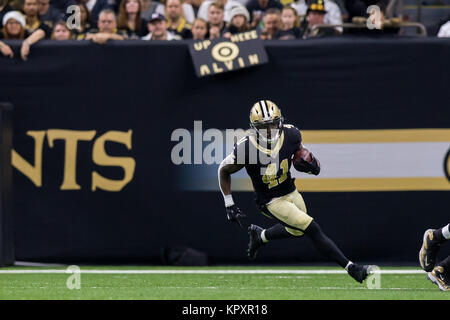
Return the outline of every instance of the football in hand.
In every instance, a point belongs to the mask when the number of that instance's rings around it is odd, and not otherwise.
[[[302,159],[306,160],[307,162],[311,163],[312,160],[310,152],[305,148],[303,147],[295,152],[293,158],[293,163],[294,165]]]

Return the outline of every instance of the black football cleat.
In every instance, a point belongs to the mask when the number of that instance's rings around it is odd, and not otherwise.
[[[450,291],[450,278],[445,274],[444,269],[444,268],[440,266],[436,266],[432,271],[428,273],[428,279],[435,284],[438,285],[439,289],[443,291]]]
[[[256,225],[251,224],[248,229],[249,237],[249,242],[247,252],[248,256],[250,260],[254,260],[256,257],[259,248],[264,245],[264,243],[261,238],[261,233],[264,229]]]
[[[361,265],[352,263],[348,268],[348,274],[357,281],[361,283],[365,280],[372,270],[370,265]]]
[[[425,231],[423,238],[423,243],[421,249],[419,253],[419,260],[421,268],[427,272],[431,272],[434,269],[436,261],[436,256],[439,249],[440,245],[434,242],[433,229],[429,229]]]

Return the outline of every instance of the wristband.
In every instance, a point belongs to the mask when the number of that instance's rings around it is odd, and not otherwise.
[[[234,205],[234,202],[231,194],[229,195],[224,195],[224,197],[225,207],[229,207]]]

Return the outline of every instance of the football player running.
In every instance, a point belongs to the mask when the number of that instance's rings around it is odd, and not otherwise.
[[[268,229],[264,229],[256,225],[252,225],[248,228],[250,239],[247,252],[250,259],[255,259],[258,249],[269,241],[306,235],[321,253],[344,268],[356,281],[363,282],[371,271],[371,266],[352,263],[341,251],[332,240],[326,236],[317,222],[308,214],[302,195],[297,191],[289,170],[293,161],[295,170],[311,174],[318,175],[320,171],[320,163],[302,144],[301,131],[292,125],[283,124],[283,117],[280,110],[276,104],[269,100],[262,100],[255,103],[250,111],[250,124],[251,128],[246,136],[235,144],[233,152],[222,161],[218,169],[219,183],[225,203],[227,219],[242,226],[240,219],[245,216],[234,202],[231,193],[231,175],[245,167],[254,187],[257,205],[263,214],[279,222]],[[292,157],[297,153],[303,153],[303,158]]]
[[[450,291],[450,256],[436,265],[436,257],[441,245],[442,244],[450,239],[449,223],[447,225],[439,229],[429,229],[425,231],[422,246],[419,255],[419,261],[421,266],[428,274],[428,279],[437,285],[443,291]]]

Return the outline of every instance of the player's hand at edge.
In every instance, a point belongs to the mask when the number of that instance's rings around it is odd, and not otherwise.
[[[233,204],[233,205],[226,207],[226,210],[227,218],[230,222],[234,222],[238,224],[241,229],[245,229],[244,228],[240,219],[243,218],[247,217],[246,216],[236,204]]]

